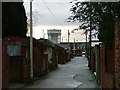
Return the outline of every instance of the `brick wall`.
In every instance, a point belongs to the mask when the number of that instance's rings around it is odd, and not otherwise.
[[[113,52],[111,51],[107,52],[106,56],[105,53],[105,47],[101,45],[100,48],[100,69],[101,67],[100,71],[101,69],[100,74],[100,84],[103,89],[103,90],[107,90],[105,89],[110,90],[114,90],[114,77],[113,73],[114,69],[113,71],[114,68],[110,66],[112,65],[110,65],[111,63],[110,63],[107,65],[108,67],[105,66],[105,57],[109,57],[107,56],[111,57],[112,58],[106,58],[111,62],[113,61],[111,60],[114,60],[112,57],[114,57],[114,55],[109,53]],[[105,70],[105,68],[107,68],[111,69],[112,73]]]
[[[0,38],[0,90],[2,89],[2,40]]]
[[[9,62],[7,53],[7,49],[5,45],[3,43],[2,48],[2,89],[7,88],[8,88],[9,84]]]
[[[120,20],[119,18],[116,22],[115,27],[115,84],[116,88],[120,88]]]
[[[103,63],[105,55],[104,57],[104,46],[103,48],[101,44],[100,51],[100,69],[101,67],[100,71],[101,69],[100,74],[101,78],[100,76],[101,80],[100,85],[103,86],[104,73],[104,63]]]

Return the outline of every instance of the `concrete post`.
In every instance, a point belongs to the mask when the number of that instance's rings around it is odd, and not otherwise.
[[[32,37],[33,32],[32,29],[33,31],[32,26],[32,0],[30,0],[30,79],[33,79],[33,37],[32,39],[33,35]]]

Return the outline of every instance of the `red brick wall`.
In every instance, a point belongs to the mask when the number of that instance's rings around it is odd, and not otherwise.
[[[110,74],[109,73],[106,73],[104,74],[104,79],[103,79],[104,81],[103,81],[103,86],[102,85],[103,89],[105,89],[106,90],[106,88],[109,90],[110,89],[110,90],[114,90],[114,79],[113,76]],[[111,88],[111,89],[110,88]]]
[[[22,50],[23,62],[23,67],[22,65],[23,72],[22,70],[23,78],[23,82],[29,82],[30,78],[30,69],[29,66],[30,68],[29,64],[30,66],[29,61],[30,63],[29,58],[29,54],[28,56],[29,52],[29,49],[28,51],[29,47],[27,45],[26,46],[22,46]]]
[[[43,74],[42,70],[43,66],[43,61],[42,56],[41,49],[38,48],[40,47],[34,46],[33,53],[33,73],[34,71],[33,75],[34,77],[38,77],[42,75]]]
[[[101,76],[100,74],[101,78],[101,84],[100,82],[101,86],[105,85],[103,84],[104,78],[104,73],[105,69],[104,71],[105,67],[104,62],[105,52],[104,54],[105,51],[103,50],[105,50],[103,46],[101,46],[100,49],[100,64],[101,70],[100,68],[101,71],[100,72]]]
[[[2,40],[0,38],[0,90],[2,89]]]
[[[101,76],[101,82],[100,82],[101,86],[103,88],[103,90],[106,90],[106,89],[109,90],[110,89],[110,90],[114,90],[114,76],[113,76],[113,72],[115,71],[113,69],[114,69],[113,66],[111,67],[111,65],[110,65],[111,63],[108,63],[107,68],[111,69],[111,72],[110,71],[105,71],[105,49],[104,46],[102,46],[100,47],[100,64],[101,66],[100,67],[102,68],[100,69],[101,71],[100,72],[101,75],[100,76]],[[108,59],[109,61],[112,62],[112,60],[115,60],[112,57],[114,57],[114,55],[109,53],[111,53],[111,50],[109,52],[107,52],[106,57],[110,56],[111,58],[106,58],[106,59]],[[111,55],[111,56],[110,56]]]
[[[115,68],[114,69],[115,65],[115,60],[114,56],[115,58],[114,51],[114,47],[113,49],[111,48],[107,48],[105,49],[106,51],[106,65],[105,63],[107,70],[106,68],[106,72],[107,72],[112,75],[114,76]]]
[[[23,61],[21,57],[9,57],[9,77],[11,82],[18,82],[22,81],[22,65]]]
[[[93,73],[96,72],[96,51],[95,53],[96,48],[94,46],[92,49],[92,54],[91,59],[92,57],[91,64],[91,69]]]
[[[120,20],[119,18],[116,22],[115,27],[115,82],[116,88],[120,88]]]
[[[5,89],[3,88],[8,88],[9,84],[9,62],[7,53],[7,49],[5,45],[2,45],[2,88]]]
[[[23,82],[29,82],[30,80],[30,69],[29,66],[30,68],[29,64],[30,60],[29,62],[29,58],[24,58],[23,61]]]
[[[58,51],[59,51],[58,56],[58,63],[61,64],[65,64],[66,62],[65,55],[66,51],[62,48],[59,48]]]

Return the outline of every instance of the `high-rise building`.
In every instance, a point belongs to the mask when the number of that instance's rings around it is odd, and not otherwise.
[[[49,29],[51,30],[47,30],[48,38],[50,40],[55,43],[60,43],[61,41],[61,30],[53,29]]]

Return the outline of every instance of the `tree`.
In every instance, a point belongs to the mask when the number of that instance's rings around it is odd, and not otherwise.
[[[80,23],[80,27],[86,31],[89,31],[91,27],[92,32],[93,31],[97,31],[97,33],[94,33],[93,32],[94,37],[96,34],[98,34],[98,37],[101,42],[103,42],[104,45],[108,47],[108,46],[113,47],[114,45],[114,25],[116,18],[120,17],[120,2],[82,2],[75,1],[71,2],[73,5],[71,9],[70,10],[72,15],[68,18],[68,21],[79,21]]]

